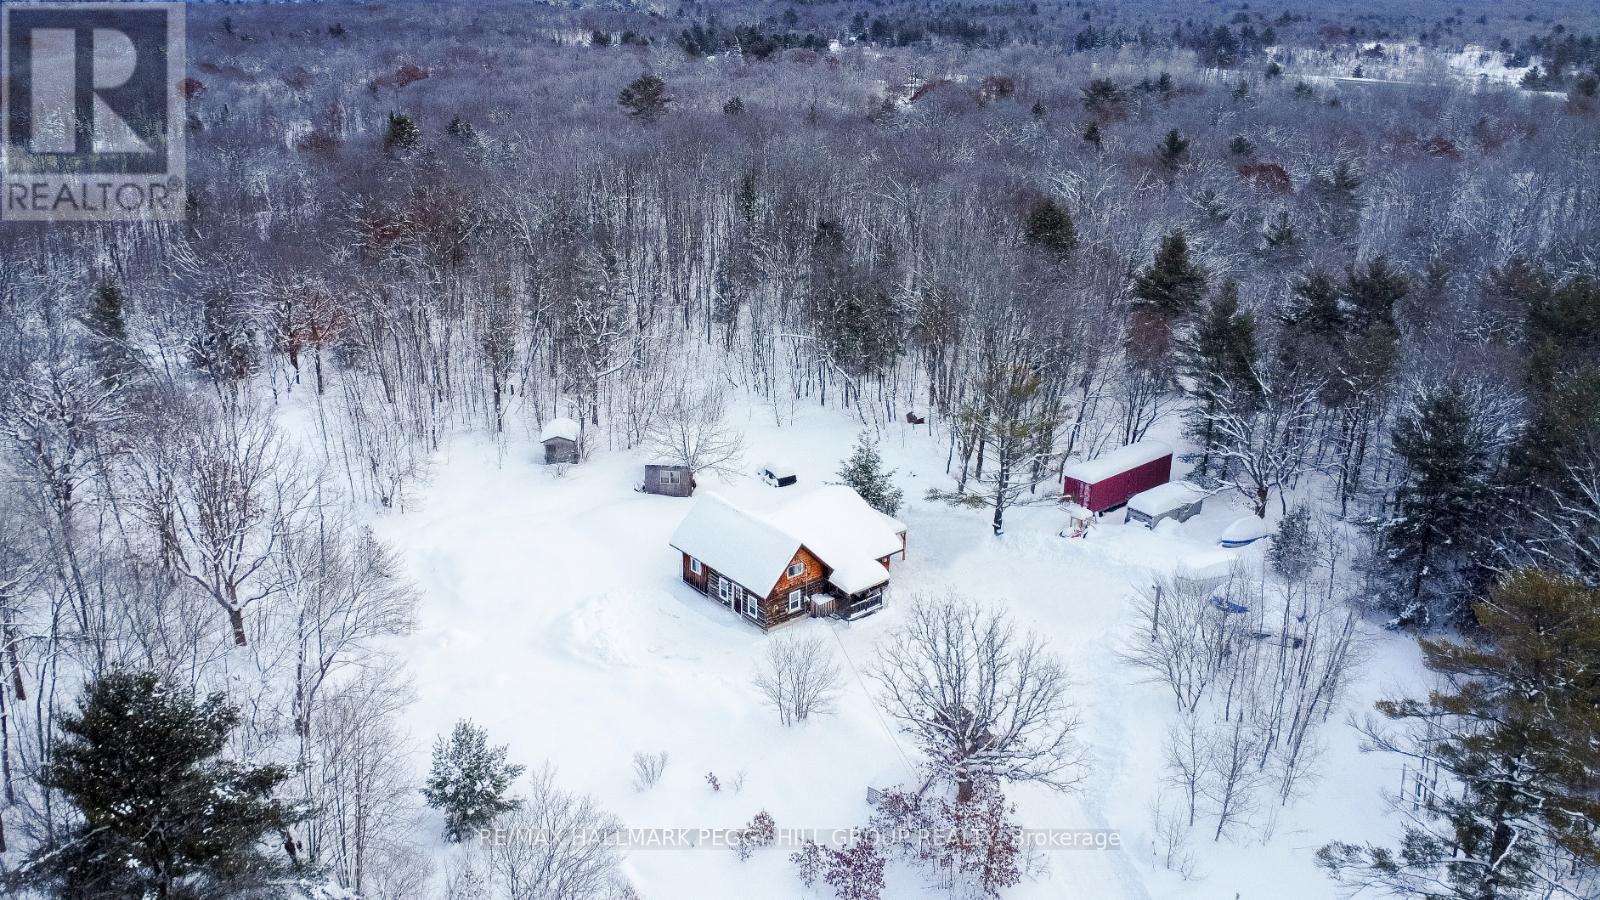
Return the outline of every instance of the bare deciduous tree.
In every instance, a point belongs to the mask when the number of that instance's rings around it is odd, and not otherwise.
[[[725,394],[714,388],[697,392],[684,387],[671,394],[665,409],[651,421],[646,431],[646,444],[665,461],[688,467],[693,472],[709,471],[730,472],[737,468],[743,452],[743,437],[726,422],[727,404]]]
[[[530,793],[519,808],[502,816],[485,843],[487,868],[493,884],[508,900],[592,900],[605,897],[614,887],[621,854],[609,838],[622,828],[619,821],[587,797],[566,793],[556,785],[554,771],[547,766],[532,776]]]
[[[842,684],[842,675],[824,638],[816,633],[800,636],[780,636],[769,640],[764,660],[756,672],[755,683],[767,703],[777,711],[782,725],[789,726],[806,721],[811,715],[831,713]]]
[[[1072,789],[1081,778],[1082,753],[1075,739],[1076,717],[1065,697],[1068,676],[1037,635],[1018,635],[1014,624],[1002,613],[986,610],[958,595],[918,598],[907,613],[907,621],[881,645],[879,660],[868,673],[880,687],[880,700],[891,717],[920,744],[934,776],[955,782],[959,801],[972,798],[975,781],[985,778],[1041,783],[1058,790]]]
[[[223,404],[214,415],[203,417],[190,436],[177,485],[176,522],[180,536],[179,561],[181,573],[206,592],[226,612],[236,645],[248,644],[243,613],[248,607],[282,590],[285,584],[266,577],[270,563],[288,533],[295,529],[310,495],[301,460],[286,447],[263,411],[233,402]]]

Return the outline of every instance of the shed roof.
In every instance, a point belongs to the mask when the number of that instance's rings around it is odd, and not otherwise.
[[[829,577],[829,582],[848,595],[853,595],[885,583],[889,580],[889,571],[880,563],[874,559],[863,557],[853,557],[833,569]]]
[[[1130,509],[1153,517],[1177,511],[1205,498],[1204,492],[1186,482],[1176,481],[1162,484],[1135,495],[1127,501]]]
[[[1090,460],[1081,461],[1065,467],[1064,476],[1090,485],[1170,455],[1173,449],[1164,443],[1152,440],[1133,443]]]
[[[580,424],[571,418],[559,417],[553,419],[546,423],[541,431],[539,439],[541,443],[558,438],[574,442],[578,441],[581,430]]]

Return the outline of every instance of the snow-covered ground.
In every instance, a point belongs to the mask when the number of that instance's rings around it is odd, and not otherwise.
[[[761,701],[750,677],[767,636],[679,581],[679,560],[665,540],[693,501],[637,494],[641,455],[604,452],[562,474],[536,463],[538,445],[516,444],[503,454],[485,439],[461,438],[436,459],[420,504],[377,522],[422,590],[418,631],[395,648],[414,671],[418,700],[409,713],[422,772],[431,736],[470,716],[531,769],[549,761],[564,788],[591,793],[631,828],[731,828],[765,808],[782,828],[849,828],[867,819],[866,788],[911,780],[916,751],[879,716],[861,672],[913,593],[956,591],[1005,607],[1021,624],[1042,634],[1071,670],[1091,768],[1082,791],[1064,796],[1026,787],[1011,790],[1027,828],[1115,829],[1121,847],[1051,851],[1047,875],[1007,892],[1014,898],[1316,898],[1337,896],[1312,863],[1313,851],[1327,840],[1387,837],[1380,791],[1399,785],[1398,762],[1362,753],[1342,711],[1325,727],[1321,779],[1306,798],[1275,814],[1266,802],[1250,832],[1270,831],[1267,839],[1214,843],[1203,826],[1194,831],[1197,879],[1184,883],[1154,862],[1150,826],[1165,731],[1175,715],[1169,693],[1115,657],[1133,627],[1129,592],[1152,575],[1219,552],[1215,536],[1244,510],[1231,496],[1211,499],[1202,515],[1168,532],[1106,524],[1084,541],[1056,537],[1065,517],[1050,504],[1012,511],[1004,539],[991,537],[985,511],[955,510],[920,499],[928,486],[945,486],[944,447],[919,427],[895,424],[883,436],[882,451],[907,496],[908,560],[895,563],[887,610],[854,624],[806,619],[783,628],[830,634],[849,676],[838,714],[787,730]],[[691,849],[632,849],[625,865],[643,895],[653,900],[801,896],[784,849],[768,847],[743,864],[725,846]],[[777,490],[747,476],[709,485],[756,510],[832,478],[859,426],[837,410],[802,411],[791,426],[774,427],[770,412],[754,405],[744,410],[748,466],[773,456],[795,463],[801,483]],[[1420,685],[1423,676],[1409,638],[1381,633],[1345,708],[1361,715],[1379,695]],[[632,786],[631,757],[637,751],[671,754],[663,781],[643,794]],[[886,897],[911,898],[928,894],[920,874],[895,868]],[[713,793],[704,777],[710,771],[724,787]]]

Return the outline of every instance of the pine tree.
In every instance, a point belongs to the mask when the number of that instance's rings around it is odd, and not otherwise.
[[[1107,119],[1121,117],[1128,102],[1128,93],[1111,79],[1094,79],[1082,92],[1083,103],[1090,112]]]
[[[384,150],[392,152],[401,153],[413,149],[421,140],[421,130],[414,120],[405,114],[391,112],[388,117],[387,128],[384,139]]]
[[[1409,280],[1406,274],[1393,270],[1386,257],[1378,256],[1362,267],[1351,267],[1348,272],[1345,293],[1349,325],[1355,332],[1364,333],[1379,327],[1391,330],[1395,327],[1395,308],[1409,292]]]
[[[129,343],[125,321],[125,296],[115,283],[107,282],[99,286],[92,295],[89,308],[83,318],[83,323],[89,334],[90,354],[103,377],[110,381],[120,382],[131,376],[138,368],[137,355]]]
[[[1091,122],[1087,127],[1083,133],[1082,138],[1085,142],[1091,144],[1098,150],[1103,148],[1102,141],[1102,133],[1098,124]]]
[[[211,896],[217,884],[241,895],[287,873],[290,861],[263,853],[260,841],[269,834],[285,836],[285,850],[294,851],[287,829],[302,816],[297,808],[271,797],[288,773],[276,766],[249,767],[222,756],[230,734],[240,722],[239,714],[219,692],[202,698],[151,673],[118,671],[107,674],[85,688],[77,713],[59,717],[63,738],[56,742],[40,780],[69,801],[82,819],[56,842],[40,847],[15,875],[20,884],[72,898],[185,897]]]
[[[673,98],[668,96],[666,83],[657,76],[646,74],[633,81],[618,94],[618,103],[625,108],[629,116],[647,124],[653,123],[666,111],[668,104],[673,103]]]
[[[1204,297],[1206,286],[1205,271],[1190,261],[1188,242],[1182,229],[1178,229],[1163,238],[1152,265],[1136,277],[1133,292],[1138,303],[1161,314],[1170,322],[1180,322],[1198,308]]]
[[[1329,274],[1319,269],[1315,269],[1291,283],[1291,294],[1280,317],[1279,368],[1306,378],[1331,382],[1338,368],[1340,351],[1344,344],[1347,328],[1339,286]],[[1325,396],[1324,401],[1337,406]]]
[[[1473,609],[1479,629],[1473,642],[1421,641],[1425,666],[1444,677],[1428,699],[1385,700],[1377,708],[1387,719],[1412,728],[1399,736],[1369,727],[1368,737],[1375,748],[1421,760],[1444,777],[1419,782],[1406,800],[1407,822],[1400,848],[1334,842],[1318,851],[1318,863],[1349,886],[1380,887],[1395,895],[1455,900],[1493,900],[1532,896],[1578,896],[1557,886],[1580,868],[1600,865],[1600,849],[1593,823],[1600,818],[1600,799],[1592,789],[1600,764],[1600,684],[1592,675],[1600,666],[1600,593],[1576,581],[1526,569],[1512,574]]]
[[[1312,528],[1310,507],[1302,503],[1292,508],[1280,521],[1267,553],[1268,560],[1276,574],[1287,582],[1296,583],[1304,578],[1316,561],[1318,552],[1316,536]]]
[[[1176,170],[1188,161],[1190,141],[1182,137],[1178,129],[1171,129],[1158,147],[1159,156],[1164,166],[1170,170]]]
[[[442,811],[446,818],[445,837],[454,842],[465,840],[475,830],[489,825],[501,814],[518,808],[521,802],[507,796],[511,784],[524,770],[523,766],[505,762],[508,749],[505,745],[489,747],[487,730],[467,720],[460,720],[449,737],[440,736],[433,747],[430,773],[422,792],[429,805]]]
[[[1075,226],[1068,212],[1049,199],[1037,202],[1030,211],[1024,229],[1024,238],[1030,244],[1046,249],[1062,257],[1069,256],[1077,246],[1077,235]]]
[[[1393,517],[1381,525],[1381,541],[1392,582],[1389,599],[1403,621],[1425,624],[1435,618],[1446,621],[1456,619],[1464,611],[1463,600],[1474,581],[1492,492],[1487,477],[1490,447],[1475,418],[1466,396],[1456,384],[1426,390],[1396,424],[1392,437],[1395,453],[1405,466],[1405,478],[1396,493]]]
[[[1254,319],[1240,309],[1237,284],[1230,280],[1224,284],[1184,342],[1181,352],[1183,374],[1187,377],[1187,390],[1197,400],[1187,425],[1187,433],[1202,449],[1195,473],[1201,479],[1206,479],[1214,447],[1214,415],[1220,402],[1232,408],[1246,410],[1261,391],[1255,371],[1256,348]]]
[[[853,489],[873,508],[887,515],[893,516],[899,511],[903,496],[902,491],[894,485],[892,480],[895,470],[884,471],[877,447],[865,431],[858,436],[853,453],[841,466],[837,474],[841,483]]]

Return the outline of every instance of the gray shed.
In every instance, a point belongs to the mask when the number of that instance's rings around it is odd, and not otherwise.
[[[692,495],[696,486],[692,470],[684,465],[646,464],[642,491],[646,493],[678,497],[687,497]]]
[[[572,463],[578,461],[580,428],[577,422],[569,418],[556,418],[546,424],[541,432],[540,441],[544,448],[545,464]]]
[[[1161,521],[1169,519],[1185,522],[1203,509],[1204,492],[1184,482],[1168,482],[1135,495],[1127,502],[1125,522],[1136,522],[1152,528]]]

